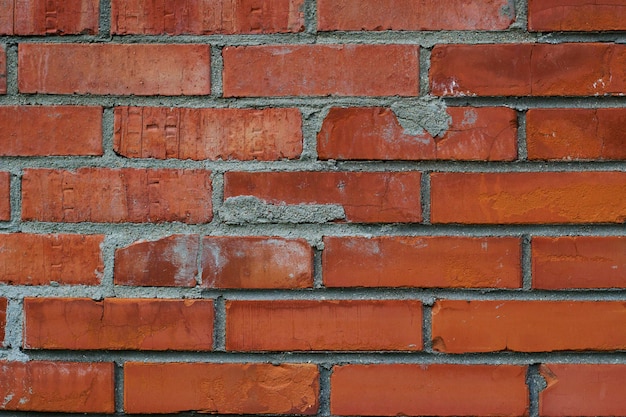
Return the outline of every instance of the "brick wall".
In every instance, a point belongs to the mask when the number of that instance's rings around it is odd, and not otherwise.
[[[0,0],[0,416],[86,414],[238,414],[372,416],[418,415],[441,416],[626,416],[626,105],[625,1],[539,0]]]

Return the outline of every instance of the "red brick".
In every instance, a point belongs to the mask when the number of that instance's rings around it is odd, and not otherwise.
[[[335,366],[331,378],[331,414],[336,415],[388,416],[408,415],[455,416],[499,415],[504,416],[522,416],[528,413],[528,391],[525,383],[526,367],[506,365],[472,365],[438,364],[425,365],[411,364],[376,364],[374,365],[351,365]]]
[[[543,237],[533,237],[532,242],[532,265],[533,287],[540,289],[597,288],[626,288],[626,237],[622,236],[602,237],[566,236],[557,238]]]
[[[203,95],[210,94],[210,46],[198,44],[66,44],[37,44],[21,43],[18,52],[18,81],[19,91],[23,93],[67,94],[155,95]]]
[[[11,218],[10,187],[11,177],[10,173],[0,171],[0,221],[9,221]]]
[[[0,234],[0,282],[18,285],[48,285],[53,282],[65,285],[96,285],[100,283],[104,267],[100,246],[104,240],[104,235],[71,235],[67,234],[43,235],[20,233]]]
[[[540,366],[540,371],[547,383],[547,388],[539,393],[539,411],[541,416],[610,416],[623,415],[626,408],[626,397],[625,393],[626,381],[626,366],[622,365],[602,364],[545,364]]]
[[[312,364],[226,363],[151,363],[127,362],[124,367],[124,410],[128,413],[174,413],[192,410],[202,413],[241,414],[282,414],[313,415],[318,411],[319,375],[317,367]]]
[[[349,96],[410,96],[419,94],[418,60],[419,48],[414,45],[264,45],[260,46],[226,47],[223,51],[224,65],[223,87],[225,97],[266,96],[324,96],[328,95]]]
[[[225,198],[239,196],[253,196],[270,204],[330,204],[343,205],[347,222],[421,222],[420,189],[421,174],[417,172],[258,172],[254,173],[244,172],[226,172],[225,177]]]
[[[320,301],[298,300],[273,300],[269,301],[226,301],[226,349],[232,351],[292,351],[329,350],[360,351],[373,350],[416,351],[422,349],[421,321],[422,317],[422,307],[420,301],[408,300],[340,300]]]
[[[447,112],[451,119],[451,125],[445,134],[440,137],[434,137],[425,131],[418,135],[408,133],[402,127],[393,111],[386,108],[375,107],[373,108],[332,108],[323,123],[322,128],[318,135],[318,152],[320,159],[351,160],[432,160],[441,159],[464,160],[511,161],[517,158],[517,123],[515,110],[506,108],[476,108],[466,107],[448,108]]]
[[[303,142],[301,113],[296,109],[271,108],[267,109],[201,109],[179,108],[119,107],[115,111],[115,125],[114,150],[123,156],[135,158],[214,160],[220,159],[257,160],[295,159],[302,153]]]
[[[0,397],[5,399],[0,406],[0,410],[44,412],[79,413],[114,413],[114,363],[58,362],[45,361],[15,362],[0,361]]]
[[[99,19],[99,0],[2,0],[0,2],[3,12],[0,16],[0,35],[16,35],[93,34],[98,33]]]
[[[25,322],[24,339],[24,348],[32,349],[91,350],[95,349],[118,350],[184,350],[207,351],[212,349],[213,318],[213,302],[208,300],[122,299],[111,298],[100,301],[78,298],[25,298],[24,303]]]
[[[626,218],[626,172],[521,172],[519,173],[434,173],[431,179],[431,219],[433,223],[533,224],[550,223],[623,223]]]
[[[102,107],[54,106],[7,106],[0,108],[0,128],[3,133],[3,146],[0,150],[0,156],[43,156],[66,155],[102,155]]]
[[[300,32],[304,30],[304,0],[267,0],[245,1],[223,0],[185,1],[170,2],[166,1],[126,0],[113,0],[111,4],[111,31],[115,34],[194,34],[198,35],[219,33],[224,34],[248,33],[253,34],[267,33]]]
[[[516,238],[419,237],[388,237],[371,238],[357,237],[324,237],[323,268],[324,283],[326,287],[418,287],[499,288],[521,288],[520,241]]]
[[[462,0],[450,0],[443,2],[439,0],[428,0],[424,1],[404,0],[385,1],[377,0],[319,0],[318,5],[318,29],[323,31],[338,30],[373,30],[377,31],[386,30],[502,30],[508,28],[514,20],[515,12],[508,0],[481,0],[469,2]]]
[[[609,43],[564,43],[562,44],[519,44],[439,45],[434,48],[431,57],[430,82],[432,94],[442,96],[578,96],[603,95],[623,95],[626,91],[626,68],[623,64],[626,60],[626,46]]]
[[[212,217],[211,190],[210,172],[201,170],[174,170],[81,168],[74,171],[68,171],[48,169],[28,169],[24,172],[22,186],[22,220],[35,220],[55,222],[135,222],[167,222],[178,221],[188,223],[208,223]]]
[[[4,342],[5,334],[6,320],[7,300],[6,298],[0,298],[0,341]],[[1,346],[5,345],[5,343],[0,343],[0,347]]]
[[[303,239],[286,239],[274,237],[204,237],[202,245],[203,249],[202,256],[202,286],[209,288],[236,288],[254,289],[277,288],[309,288],[313,286],[313,251],[310,245]]]
[[[449,353],[512,351],[521,352],[539,352],[581,350],[601,351],[622,350],[626,348],[626,305],[622,302],[597,301],[482,301],[445,300],[434,303],[432,322],[433,348],[437,351]]]
[[[626,30],[626,4],[621,0],[596,1],[580,0],[529,0],[528,7],[528,16],[529,30],[534,31],[599,31]]]
[[[623,133],[623,127],[626,123],[626,110],[617,108],[604,108],[602,109],[532,109],[527,112],[527,140],[528,158],[535,160],[557,160],[586,159],[590,160],[603,159],[626,160],[626,140]]]
[[[0,44],[0,94],[6,94],[7,90],[6,77],[7,79],[6,68],[6,54],[5,45]]]
[[[197,263],[200,239],[198,235],[175,235],[154,241],[139,241],[115,251],[114,283],[118,285],[151,286],[171,286],[194,287],[197,283],[198,267]]]

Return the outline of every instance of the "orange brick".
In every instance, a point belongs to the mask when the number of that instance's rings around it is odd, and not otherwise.
[[[534,31],[601,31],[626,30],[626,4],[621,0],[602,1],[574,0],[529,0],[528,7],[528,16],[529,30]]]
[[[107,299],[100,301],[78,298],[25,298],[24,303],[25,322],[24,339],[24,348],[32,349],[91,350],[95,349],[118,350],[184,350],[207,351],[212,349],[213,316],[213,302],[208,300]]]
[[[203,95],[210,94],[210,45],[190,44],[66,44],[53,44],[21,43],[18,52],[18,90],[23,93],[73,94],[150,95]]]
[[[466,107],[448,108],[447,112],[451,119],[451,125],[442,137],[434,137],[425,131],[418,135],[407,133],[402,127],[391,109],[376,107],[371,108],[332,108],[326,118],[318,135],[318,152],[320,159],[351,160],[434,160],[438,159],[467,160],[510,161],[517,157],[517,123],[515,110],[506,108],[476,108]]]
[[[271,108],[267,109],[201,109],[179,108],[123,107],[117,107],[115,111],[115,125],[114,150],[124,156],[134,158],[213,160],[221,159],[254,160],[268,160],[291,159],[299,157],[302,152],[303,143],[301,113],[296,109]]]
[[[37,35],[94,34],[98,32],[99,20],[99,0],[4,0],[0,2],[3,12],[0,16],[0,35]]]
[[[623,134],[623,127],[626,122],[626,109],[603,108],[601,109],[532,109],[527,112],[527,140],[528,158],[535,160],[569,160],[574,159],[603,160],[607,159],[626,160],[626,140]]]
[[[274,45],[227,47],[223,50],[224,66],[223,87],[225,97],[268,96],[324,96],[328,95],[351,96],[410,96],[419,94],[418,60],[419,48],[413,45],[321,45]]]
[[[10,185],[11,179],[10,173],[0,171],[0,221],[9,221],[11,218]]]
[[[434,173],[431,179],[431,219],[433,223],[536,224],[549,223],[623,223],[626,218],[626,172],[521,172],[519,173]]]
[[[253,34],[268,33],[299,32],[304,30],[304,0],[271,0],[249,1],[219,0],[187,1],[168,2],[164,1],[128,0],[113,0],[111,4],[111,31],[115,34],[195,34],[199,35],[220,33],[227,34],[249,33]]]
[[[440,96],[568,96],[621,95],[626,93],[626,67],[622,64],[626,59],[626,46],[609,43],[588,43],[534,44],[517,44],[439,45],[433,49],[431,57],[430,82],[432,94]]]
[[[252,196],[270,204],[330,204],[343,206],[345,213],[345,220],[349,222],[421,222],[420,190],[421,174],[417,172],[249,172],[226,172],[224,179],[224,197]]]
[[[570,236],[556,238],[544,237],[533,237],[532,242],[532,266],[533,288],[544,289],[596,288],[626,288],[626,237],[622,236],[602,237]]]
[[[337,415],[386,416],[409,415],[452,416],[490,415],[511,416],[522,416],[528,414],[528,390],[525,383],[526,367],[506,365],[466,365],[444,364],[419,365],[415,364],[376,364],[374,365],[351,365],[335,366],[331,378],[331,414]]]
[[[127,362],[124,367],[124,410],[128,413],[176,413],[190,410],[205,413],[236,414],[285,414],[312,415],[318,412],[319,374],[316,366],[312,364],[282,364],[278,365],[262,363],[247,364],[237,363],[151,363]]]
[[[623,302],[597,301],[485,301],[444,300],[435,302],[432,321],[433,348],[437,351],[448,353],[490,352],[505,351],[528,352],[540,352],[578,350],[605,351],[626,349],[626,307]]]
[[[539,393],[539,411],[542,416],[614,416],[623,414],[626,409],[626,398],[625,394],[626,378],[626,366],[622,365],[594,364],[545,364],[540,366],[540,371],[547,383],[547,388]]]
[[[104,269],[104,265],[100,247],[104,240],[104,235],[70,235],[66,234],[44,235],[21,233],[0,234],[0,282],[18,285],[48,285],[53,282],[65,285],[74,285],[78,284],[91,285],[99,284]]]
[[[114,363],[61,362],[43,361],[15,362],[0,361],[0,395],[4,400],[0,406],[0,410],[19,411],[75,413],[114,413]]]
[[[198,267],[197,263],[200,239],[198,235],[176,235],[153,241],[139,241],[115,251],[114,282],[118,285],[151,286],[171,286],[194,287],[197,283]]]
[[[0,108],[0,128],[3,133],[3,146],[0,150],[0,156],[42,156],[65,155],[102,155],[102,107],[54,106],[7,106]]]
[[[188,223],[208,223],[212,217],[211,190],[210,172],[201,170],[145,169],[125,169],[81,168],[75,171],[66,171],[50,169],[25,169],[22,181],[22,220],[35,220],[55,222],[110,222],[114,223],[127,222],[139,223],[144,222],[167,222],[178,221]]]
[[[374,238],[352,237],[324,237],[323,278],[326,287],[422,287],[497,288],[521,288],[520,241],[516,238],[419,237],[387,237]]]
[[[514,20],[515,12],[507,0],[476,0],[469,2],[462,0],[448,0],[444,2],[437,0],[414,1],[410,0],[318,0],[318,29],[323,31],[338,30],[373,30],[377,31],[386,30],[502,30],[508,28]]]
[[[340,300],[333,301],[281,300],[270,301],[226,301],[226,349],[232,351],[289,351],[332,350],[364,351],[369,350],[393,350],[416,351],[422,349],[421,321],[422,317],[422,307],[420,301],[408,300]]]
[[[253,289],[276,288],[309,288],[313,286],[313,252],[311,247],[304,239],[286,239],[274,237],[207,237],[203,239],[202,268],[202,286],[209,288],[240,288]]]

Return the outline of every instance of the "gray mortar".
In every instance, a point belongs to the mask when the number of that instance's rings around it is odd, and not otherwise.
[[[526,379],[529,391],[529,417],[539,417],[539,394],[547,387],[547,383],[544,377],[540,373],[538,364],[531,364],[528,368]]]
[[[227,224],[270,223],[289,223],[293,224],[304,223],[326,223],[332,221],[345,219],[345,212],[342,206],[333,204],[314,204],[280,205],[269,204],[264,202],[253,196],[238,196],[226,199],[219,211],[221,219]]]
[[[414,98],[399,100],[393,103],[391,107],[396,116],[398,121],[403,128],[405,134],[414,136],[421,135],[425,131],[434,137],[439,137],[446,133],[451,122],[451,118],[446,111],[447,108],[444,100],[433,96],[426,96],[419,98]]]

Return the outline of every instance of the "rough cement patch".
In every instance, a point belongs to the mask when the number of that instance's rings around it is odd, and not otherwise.
[[[253,196],[239,196],[226,199],[219,211],[220,216],[226,224],[265,223],[325,223],[331,221],[345,219],[345,212],[343,207],[339,205],[327,204],[274,205],[266,203]]]
[[[442,99],[431,96],[421,98],[404,100],[393,103],[391,107],[404,131],[408,135],[417,136],[423,134],[424,130],[434,137],[441,136],[447,132],[451,122],[451,118],[446,111],[447,107],[445,103]]]

